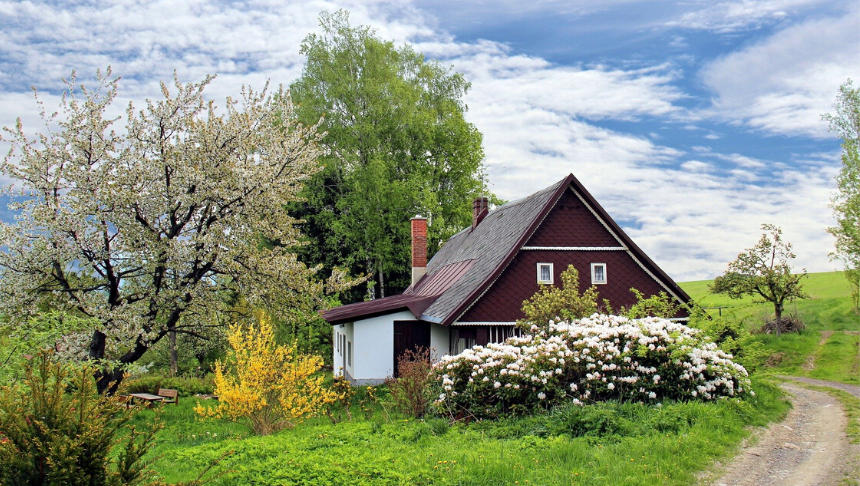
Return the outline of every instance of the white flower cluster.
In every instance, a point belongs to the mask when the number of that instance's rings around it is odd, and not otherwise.
[[[709,400],[740,395],[749,385],[746,369],[732,361],[731,357],[700,336],[698,331],[679,323],[657,318],[629,319],[624,317],[597,314],[572,322],[550,323],[547,329],[532,328],[533,334],[511,338],[503,343],[472,347],[459,355],[443,357],[435,366],[438,380],[444,391],[436,404],[450,409],[463,408],[486,415],[526,412],[536,406],[544,406],[567,399],[578,403],[611,399],[652,402],[667,399],[700,399]]]

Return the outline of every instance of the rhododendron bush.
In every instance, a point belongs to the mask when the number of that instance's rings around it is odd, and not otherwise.
[[[476,346],[458,355],[443,357],[434,367],[438,395],[435,404],[438,410],[453,417],[463,416],[486,417],[530,412],[566,401],[581,403],[608,400],[658,402],[665,399],[684,400],[711,400],[751,393],[746,370],[697,330],[676,322],[658,318],[629,319],[625,317],[596,314],[590,317],[568,322],[550,323],[547,328],[532,327],[533,334],[511,338],[503,343]]]

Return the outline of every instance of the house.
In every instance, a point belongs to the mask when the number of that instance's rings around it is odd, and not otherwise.
[[[375,384],[397,374],[396,360],[405,350],[421,346],[432,348],[437,355],[456,354],[471,346],[503,341],[515,332],[515,320],[522,318],[521,305],[544,285],[560,283],[560,274],[572,263],[579,272],[582,289],[594,283],[601,299],[608,299],[615,308],[634,304],[635,298],[629,290],[634,287],[648,297],[662,291],[685,305],[691,298],[637,246],[613,220],[572,174],[544,190],[489,211],[487,198],[476,198],[473,208],[473,224],[448,240],[428,263],[426,253],[427,221],[421,217],[412,218],[412,284],[403,294],[334,308],[323,313],[323,318],[333,325],[335,374],[343,374],[355,384]],[[684,309],[674,318],[684,320],[689,316]]]

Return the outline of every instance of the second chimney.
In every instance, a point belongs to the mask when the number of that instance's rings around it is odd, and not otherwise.
[[[419,215],[411,219],[411,236],[412,258],[412,285],[414,285],[426,274],[427,260],[427,219]]]
[[[473,220],[472,229],[474,230],[483,219],[488,213],[488,197],[479,197],[474,200],[473,205]]]

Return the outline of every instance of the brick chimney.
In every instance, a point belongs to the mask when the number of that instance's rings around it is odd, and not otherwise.
[[[473,205],[473,220],[472,229],[474,230],[483,219],[488,213],[488,197],[479,197],[474,200]]]
[[[412,260],[412,284],[414,285],[420,278],[426,274],[427,260],[427,219],[419,215],[411,219],[411,238]]]

